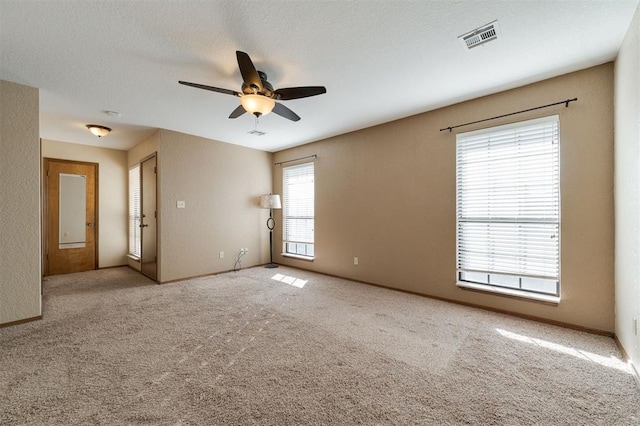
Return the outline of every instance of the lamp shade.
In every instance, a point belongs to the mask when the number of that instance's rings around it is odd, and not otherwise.
[[[110,133],[111,129],[107,127],[99,125],[93,124],[91,124],[86,125],[86,126],[89,131],[96,136],[99,137],[105,136]]]
[[[252,94],[247,94],[240,97],[240,101],[244,109],[248,112],[255,115],[265,115],[269,113],[274,108],[275,104],[274,100],[262,95]]]
[[[261,196],[260,205],[261,208],[266,209],[281,209],[281,203],[280,196],[276,194],[266,194]]]

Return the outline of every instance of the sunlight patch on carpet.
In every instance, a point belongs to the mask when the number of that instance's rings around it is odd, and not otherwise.
[[[530,337],[498,328],[494,329],[501,335],[508,338],[522,342],[536,345],[540,347],[576,357],[588,361],[596,363],[609,368],[613,368],[631,375],[631,372],[627,364],[623,361],[613,356],[607,357],[586,351],[539,339]]]
[[[282,282],[295,287],[299,288],[303,288],[304,286],[307,282],[307,280],[304,280],[290,276],[285,275],[281,274],[275,274],[271,279]]]

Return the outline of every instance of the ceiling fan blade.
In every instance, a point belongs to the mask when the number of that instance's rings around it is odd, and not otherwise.
[[[275,101],[275,105],[272,111],[274,113],[290,120],[295,121],[299,121],[300,117],[295,113],[291,110],[285,106]]]
[[[240,51],[236,51],[237,60],[240,71],[245,84],[250,87],[256,92],[261,92],[263,88],[262,82],[258,73],[255,67],[248,54],[244,52]]]
[[[194,83],[182,81],[179,81],[179,85],[180,84],[197,88],[216,92],[230,95],[239,96],[240,96],[240,93],[232,90],[220,88]]]
[[[232,119],[238,118],[239,116],[243,115],[246,111],[242,105],[240,105],[230,114],[229,118]]]
[[[277,99],[282,100],[289,100],[302,98],[314,96],[326,93],[326,88],[323,86],[309,86],[307,87],[298,87],[277,89],[274,93],[275,93]]]

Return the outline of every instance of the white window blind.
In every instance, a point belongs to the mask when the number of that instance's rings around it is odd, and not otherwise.
[[[314,162],[283,168],[283,192],[284,204],[283,208],[284,226],[284,243],[285,253],[314,257]]]
[[[559,223],[560,218],[559,173],[559,130],[558,117],[554,116],[457,135],[457,269],[459,281],[475,283],[559,296]]]
[[[140,232],[141,216],[141,199],[140,166],[137,165],[129,170],[129,254],[137,257],[141,257],[141,236]]]

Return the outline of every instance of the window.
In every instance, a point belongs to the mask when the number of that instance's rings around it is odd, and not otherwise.
[[[559,296],[559,134],[558,115],[458,135],[456,155],[457,211],[457,264],[458,286],[478,288],[527,296],[544,295]]]
[[[284,222],[284,254],[290,254],[313,258],[314,254],[314,162],[283,168],[283,190],[284,206],[283,212]]]
[[[138,164],[129,170],[129,254],[139,258],[141,255],[141,237],[140,233],[141,215],[141,196],[140,173],[140,166]]]

